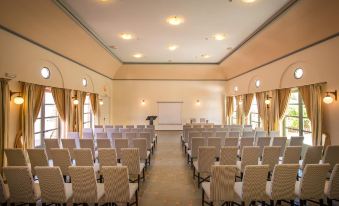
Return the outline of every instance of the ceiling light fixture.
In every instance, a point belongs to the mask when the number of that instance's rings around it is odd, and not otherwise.
[[[335,99],[337,102],[337,90],[333,91],[335,92],[326,92],[326,96],[323,98],[323,102],[327,104],[331,104]],[[332,96],[334,96],[334,100],[333,98]]]
[[[174,44],[173,45],[169,45],[168,48],[170,51],[175,51],[179,46]]]
[[[11,101],[11,97],[17,94],[16,98],[15,96],[14,99],[14,103],[18,105],[20,105],[24,103],[24,98],[22,96],[21,92],[14,92],[10,91],[10,99]]]
[[[133,39],[133,35],[130,33],[122,33],[121,32],[120,37],[125,40],[129,40]]]
[[[226,36],[224,35],[226,34],[218,33],[214,35],[213,34],[213,38],[218,41],[224,40]]]
[[[174,26],[177,26],[183,23],[184,21],[184,19],[183,18],[179,16],[173,15],[174,16],[170,16],[166,19],[167,23],[168,23]]]
[[[257,0],[242,0],[242,2],[247,3],[252,3],[256,1]]]
[[[99,104],[101,107],[104,103],[102,99],[99,99]]]
[[[143,54],[139,53],[137,53],[132,56],[135,58],[142,58],[143,56]]]

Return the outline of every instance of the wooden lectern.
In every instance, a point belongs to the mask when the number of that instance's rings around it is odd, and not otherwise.
[[[150,121],[149,124],[149,125],[153,125],[153,121],[156,120],[157,116],[147,116],[146,120]]]

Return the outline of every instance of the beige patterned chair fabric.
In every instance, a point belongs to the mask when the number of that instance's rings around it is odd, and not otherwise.
[[[124,148],[122,149],[121,150],[122,156],[121,161],[123,166],[127,166],[130,175],[139,175],[144,168],[145,164],[141,163],[140,162],[139,148]]]
[[[133,197],[136,193],[138,188],[138,184],[136,183],[129,183],[128,172],[128,168],[125,166],[115,167],[117,166],[104,166],[102,170],[104,179],[105,179],[104,183],[105,195],[105,202],[124,203],[129,203]]]
[[[215,147],[211,146],[202,146],[198,148],[198,157],[197,161],[194,161],[193,164],[196,169],[197,172],[201,173],[205,173],[210,174],[211,168],[215,161]]]
[[[76,139],[72,138],[70,139],[61,139],[62,145],[64,149],[68,149],[70,154],[71,158],[74,159],[74,154],[73,150],[77,148],[76,141]]]
[[[82,135],[82,138],[85,139],[94,139],[93,134],[92,132],[86,132],[84,131]]]
[[[101,201],[104,196],[104,185],[101,183],[97,183],[94,168],[90,166],[73,166],[69,168],[69,169],[72,181],[73,199],[73,203],[96,203],[101,202]]]
[[[126,125],[126,128],[131,129],[135,128],[134,127],[134,125]]]
[[[96,155],[94,141],[93,139],[81,139],[79,140],[80,146],[80,148],[84,149],[85,148],[91,149],[91,150],[93,157],[94,161],[96,159]]]
[[[239,138],[240,137],[240,133],[242,132],[238,131],[233,131],[233,127],[232,130],[228,132],[228,138],[232,137],[236,137]]]
[[[98,158],[100,165],[100,171],[102,174],[102,167],[105,166],[117,166],[117,158],[116,149],[108,148],[102,148],[98,149]]]
[[[38,166],[36,169],[37,175],[39,179],[39,184],[41,191],[41,198],[43,203],[66,203],[70,201],[73,194],[72,189],[72,185],[69,183],[64,184],[64,180],[61,171],[59,167],[49,167],[43,166],[45,167]]]
[[[236,182],[235,185],[235,192],[238,197],[241,201],[245,202],[246,205],[252,201],[264,201],[266,198],[266,185],[267,181],[266,181],[268,170],[268,165],[248,165],[244,170],[243,182]]]
[[[272,140],[272,146],[279,146],[281,148],[280,151],[280,155],[282,156],[284,152],[286,145],[287,137],[273,137]]]
[[[151,150],[153,146],[152,143],[152,136],[150,132],[143,132],[139,133],[140,138],[142,138],[146,139],[147,147],[148,150]]]
[[[38,183],[34,183],[33,181],[31,172],[29,167],[27,166],[8,166],[10,167],[5,167],[3,168],[4,174],[6,178],[9,190],[10,196],[10,203],[36,203],[37,200],[40,199],[40,188]]]
[[[128,140],[128,144],[130,148],[134,147],[133,142],[134,139],[137,138],[137,134],[133,132],[128,132],[130,133],[126,133],[126,137]]]
[[[281,148],[278,146],[267,146],[265,147],[264,147],[262,160],[261,164],[264,165],[269,165],[269,172],[272,172],[276,164],[279,164],[280,150]]]
[[[123,128],[123,125],[115,125],[114,128]]]
[[[208,140],[207,142],[207,146],[211,146],[215,147],[215,157],[219,158],[220,156],[221,140],[221,138],[219,137],[210,137],[206,140]]]
[[[27,152],[30,160],[31,168],[32,175],[36,175],[35,167],[38,166],[49,166],[47,155],[45,151],[45,149],[27,149]]]
[[[255,131],[243,131],[242,136],[243,137],[247,137],[254,138],[255,136]]]
[[[300,181],[297,182],[295,190],[296,194],[297,197],[303,200],[312,199],[317,199],[315,200],[323,199],[324,195],[324,190],[326,178],[328,172],[330,168],[330,164],[307,164],[304,169],[303,176]]]
[[[200,132],[189,132],[188,137],[188,147],[191,151],[192,147],[192,138],[198,137],[202,137],[202,133]]]
[[[292,136],[290,140],[289,146],[303,146],[304,137],[302,136]]]
[[[226,146],[228,147],[222,147],[221,150],[220,161],[220,165],[236,165],[237,161],[237,154],[238,148],[236,147],[230,147]]]
[[[114,128],[114,126],[112,125],[106,125],[104,126],[105,130],[109,128]]]
[[[225,131],[217,131],[215,135],[216,137],[220,137],[222,141],[223,140],[226,138],[227,135],[227,132]]]
[[[10,166],[29,166],[26,159],[26,156],[23,149],[14,148],[12,149],[5,149],[5,152],[7,160],[7,165]]]
[[[272,177],[271,181],[267,183],[266,192],[270,200],[285,200],[290,201],[288,200],[293,200],[296,198],[295,191],[296,178],[299,166],[298,164],[282,164],[280,165],[276,165],[273,171]]]
[[[73,139],[80,139],[80,137],[79,132],[68,132],[67,135],[68,138]]]
[[[329,163],[331,167],[331,171],[337,163],[338,165],[339,163],[339,145],[330,145],[326,148],[322,161],[322,163]]]
[[[302,147],[300,146],[289,146],[285,148],[285,151],[283,157],[282,164],[299,164],[300,156],[301,158]]]
[[[244,137],[242,138],[240,138],[239,149],[239,155],[241,155],[243,150],[243,147],[252,146],[253,146],[254,142],[254,138]]]
[[[325,188],[325,195],[330,199],[339,199],[339,164],[336,164],[334,167],[329,181],[326,181]]]
[[[107,132],[102,132],[104,131],[100,132],[97,132],[96,135],[97,140],[98,139],[102,139],[106,138],[107,140],[108,137]]]
[[[239,138],[237,137],[229,137],[225,138],[225,140],[224,145],[230,147],[238,147],[239,142]]]
[[[246,166],[249,165],[258,165],[258,160],[260,152],[260,148],[256,146],[245,146],[243,149],[243,151],[241,157],[241,161],[237,161],[237,166],[240,172],[244,172]],[[265,176],[267,177],[267,172]]]
[[[112,138],[115,139],[122,138],[122,136],[123,136],[121,132],[116,132],[112,133]]]
[[[49,160],[52,159],[51,154],[50,152],[52,148],[60,148],[59,141],[58,139],[44,139],[46,152],[47,154],[47,156]]]
[[[234,189],[235,181],[236,167],[232,166],[218,165],[219,166],[215,165],[211,167],[211,181],[209,182],[203,182],[202,185],[203,190],[208,198],[210,202],[230,202],[234,200]]]
[[[122,139],[117,139],[113,140],[115,141],[115,146],[117,153],[117,159],[121,159],[122,155],[121,154],[121,149],[124,148],[128,148],[128,139],[120,138]]]
[[[53,166],[56,167],[56,166],[60,167],[60,169],[63,175],[65,176],[69,176],[69,174],[68,167],[73,165],[72,164],[70,154],[68,149],[51,149],[51,153],[53,162]]]
[[[140,159],[146,161],[148,158],[150,154],[150,153],[147,148],[147,142],[145,138],[137,138],[133,140],[133,142],[134,148],[138,148],[139,150]]]
[[[4,184],[4,182],[2,177],[0,174],[0,202],[1,204],[6,203],[9,199],[9,189],[7,184]]]
[[[193,158],[197,158],[198,156],[198,148],[202,146],[205,146],[205,139],[202,137],[193,137],[192,140],[192,146],[190,151],[189,152],[190,157]]]
[[[76,149],[74,150],[74,154],[76,165],[77,166],[89,166],[94,167],[95,172],[99,172],[99,164],[94,162],[93,156],[91,150],[89,148],[85,148],[83,149]]]
[[[274,137],[279,137],[280,136],[280,132],[278,131],[270,131],[270,132],[269,136],[273,138]]]
[[[97,143],[97,148],[111,148],[112,146],[111,147],[111,143],[110,139],[106,138],[102,138],[100,139],[96,139]]]
[[[322,154],[323,146],[309,146],[306,151],[306,152],[302,161],[301,168],[302,169],[304,169],[307,164],[318,164],[320,162]]]
[[[146,128],[146,126],[144,125],[137,125],[137,128],[142,129]]]
[[[256,143],[255,145],[260,147],[260,156],[262,156],[263,152],[265,146],[269,146],[271,141],[271,137],[259,137],[261,138],[257,138]]]

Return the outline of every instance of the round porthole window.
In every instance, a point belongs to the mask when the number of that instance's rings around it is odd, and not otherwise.
[[[82,84],[85,88],[86,87],[88,83],[86,78],[85,78],[83,79],[82,80]]]
[[[303,69],[301,68],[297,68],[294,73],[294,77],[297,79],[301,79],[304,73]]]
[[[260,87],[261,83],[261,81],[259,80],[257,80],[255,81],[255,85],[258,89]]]
[[[41,76],[45,79],[49,79],[50,77],[50,71],[47,67],[43,67],[41,70]]]

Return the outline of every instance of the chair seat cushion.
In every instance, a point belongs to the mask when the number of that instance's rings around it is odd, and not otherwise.
[[[41,190],[39,184],[40,183],[34,182],[33,187],[33,189],[35,194],[36,200],[40,199],[41,197]]]
[[[198,165],[198,161],[193,161],[193,165],[197,172],[198,171],[199,171]]]
[[[242,186],[243,186],[242,182],[235,182],[234,188],[235,194],[236,195],[238,199],[243,200],[242,197]]]
[[[300,181],[296,181],[295,188],[295,193],[297,197],[300,197],[301,193],[300,188]]]
[[[142,172],[145,167],[145,163],[140,163],[140,173],[142,173]]]
[[[138,188],[138,184],[136,183],[129,183],[130,198],[130,201],[132,199],[136,192]]]
[[[203,190],[205,193],[209,201],[210,199],[210,182],[203,182],[201,185]]]
[[[104,184],[102,183],[97,183],[97,200],[98,202],[102,202],[102,199],[104,199],[105,190],[104,189]]]
[[[65,183],[65,187],[66,199],[67,202],[71,201],[71,199],[73,195],[72,184],[70,183]]]

